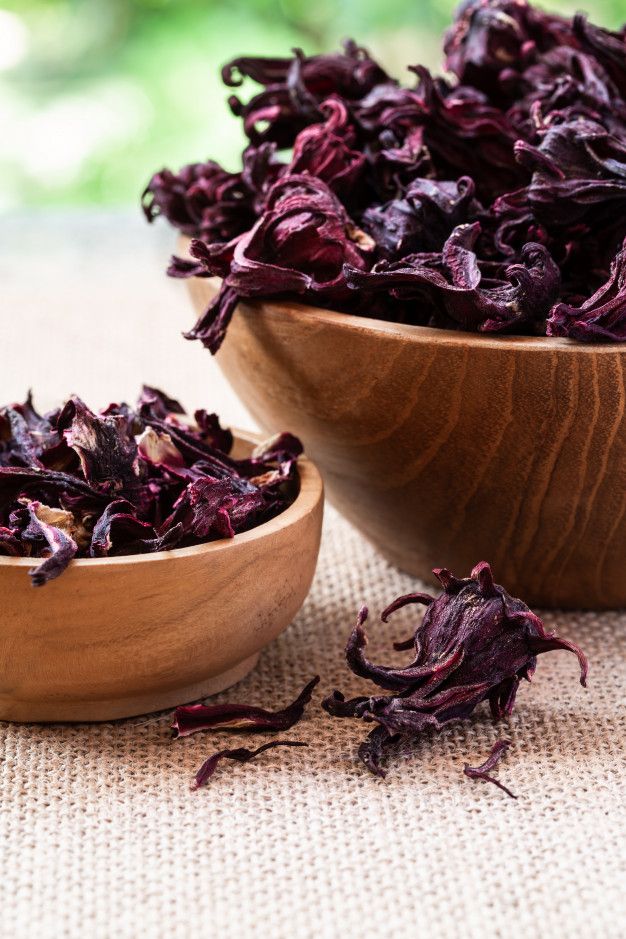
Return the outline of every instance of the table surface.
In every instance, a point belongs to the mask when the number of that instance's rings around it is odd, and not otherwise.
[[[369,776],[354,758],[365,729],[356,722],[332,720],[319,709],[320,697],[337,687],[349,694],[362,693],[363,683],[348,673],[341,652],[358,606],[366,600],[375,614],[392,598],[420,585],[390,567],[349,525],[328,509],[317,577],[304,608],[281,638],[262,653],[258,668],[243,682],[218,698],[282,707],[315,672],[323,679],[305,719],[289,734],[310,744],[307,750],[272,750],[249,765],[225,765],[206,790],[190,792],[192,773],[209,753],[221,746],[251,746],[244,734],[205,734],[174,742],[168,732],[168,715],[95,725],[0,725],[0,934],[11,939],[118,939],[186,939],[192,935],[373,938],[385,935],[452,937],[625,937],[626,747],[626,613],[547,613],[546,624],[581,644],[591,661],[588,691],[579,687],[575,658],[562,652],[542,657],[532,686],[523,686],[512,719],[495,727],[482,707],[471,722],[428,734],[399,756],[384,782]],[[130,212],[5,217],[1,224],[0,282],[2,286],[0,401],[18,399],[30,385],[44,408],[73,391],[95,406],[135,395],[142,381],[161,386],[190,406],[217,410],[229,423],[252,426],[207,352],[178,335],[193,319],[183,286],[161,275],[174,239],[165,227],[148,228]],[[467,780],[461,772],[465,760],[476,766],[501,735],[513,741],[498,775],[519,796],[515,802],[495,787]],[[384,657],[390,641],[409,631],[409,612],[388,625],[371,626],[371,657]]]

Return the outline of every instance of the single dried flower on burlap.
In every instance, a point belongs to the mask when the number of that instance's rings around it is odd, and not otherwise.
[[[367,641],[363,626],[367,618],[367,608],[361,609],[346,648],[347,663],[355,674],[371,681],[389,693],[346,699],[337,691],[322,703],[332,716],[360,718],[378,725],[360,748],[359,757],[371,771],[383,777],[381,760],[392,742],[417,735],[430,726],[438,730],[453,721],[468,719],[478,704],[488,700],[494,720],[510,715],[521,679],[530,681],[536,667],[538,655],[553,650],[562,649],[573,652],[579,660],[581,685],[586,683],[587,662],[583,652],[574,644],[545,631],[542,621],[521,600],[510,597],[502,587],[494,582],[489,564],[482,562],[473,569],[470,578],[460,579],[443,567],[434,571],[444,590],[437,598],[419,592],[401,597],[388,606],[381,616],[384,622],[395,611],[409,604],[418,603],[426,606],[426,612],[413,637],[414,659],[406,666],[376,665],[368,660],[364,652]]]

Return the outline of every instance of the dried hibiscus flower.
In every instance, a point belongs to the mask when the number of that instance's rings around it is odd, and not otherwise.
[[[272,712],[262,708],[245,704],[203,705],[199,704],[176,707],[172,728],[174,737],[184,737],[200,731],[211,729],[221,730],[286,731],[301,719],[306,705],[310,702],[313,690],[319,682],[319,676],[315,676],[303,689],[295,700],[282,710]]]
[[[175,258],[168,269],[172,277],[220,276],[223,289],[186,337],[199,340],[213,353],[218,351],[239,298],[290,298],[347,313],[412,324],[476,331],[557,335],[580,341],[626,341],[626,329],[621,300],[620,256],[626,230],[626,26],[614,32],[595,25],[579,14],[570,19],[540,10],[524,0],[464,0],[443,42],[447,78],[433,76],[424,66],[410,64],[406,81],[396,81],[363,49],[350,40],[341,52],[309,56],[298,50],[286,58],[240,57],[226,65],[221,74],[228,88],[238,88],[247,79],[259,86],[248,102],[232,93],[228,101],[248,137],[238,170],[229,173],[212,160],[154,174],[141,200],[148,221],[160,216],[194,239],[190,258]]]
[[[496,272],[490,264],[486,280],[474,248],[481,231],[479,223],[455,227],[439,253],[415,254],[394,263],[381,262],[369,273],[345,266],[344,273],[348,284],[355,289],[386,290],[399,297],[415,298],[423,297],[433,319],[463,328],[491,332],[515,329],[524,323],[545,319],[557,295],[560,281],[559,269],[544,246],[528,242],[523,246],[519,263],[505,265]]]
[[[443,567],[434,571],[444,590],[437,598],[422,593],[410,594],[394,601],[381,615],[384,622],[395,611],[409,604],[418,603],[426,606],[426,612],[412,639],[415,654],[412,662],[405,666],[376,665],[369,661],[364,652],[367,641],[363,626],[367,618],[367,608],[361,609],[346,648],[347,663],[355,674],[371,681],[389,693],[347,699],[337,690],[322,703],[325,710],[333,716],[359,718],[377,725],[359,749],[359,757],[371,772],[385,776],[381,762],[392,743],[419,735],[427,726],[439,730],[452,721],[468,719],[478,704],[488,700],[494,721],[511,714],[521,679],[531,680],[539,654],[561,648],[573,652],[579,660],[582,686],[586,684],[587,662],[582,651],[573,643],[546,632],[541,620],[521,600],[510,597],[503,588],[494,582],[490,566],[483,561],[475,567],[469,578],[458,579]],[[408,648],[407,642],[398,644],[396,648]]]
[[[255,527],[282,512],[298,493],[297,459],[303,448],[292,434],[284,434],[258,447],[249,458],[236,459],[231,456],[232,434],[221,427],[217,415],[198,410],[194,422],[187,418],[181,405],[160,391],[145,385],[135,409],[125,404],[112,404],[97,414],[74,396],[61,408],[42,415],[35,410],[31,399],[0,409],[0,555],[42,559],[30,572],[33,585],[41,586],[60,575],[74,557],[102,557],[161,551],[234,535]]]
[[[626,340],[626,241],[612,263],[609,279],[593,295],[578,306],[561,303],[554,306],[547,324],[548,335],[569,337],[587,341],[612,341],[618,339]]]

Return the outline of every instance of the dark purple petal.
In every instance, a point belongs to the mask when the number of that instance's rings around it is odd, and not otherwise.
[[[343,694],[335,689],[332,694],[323,700],[321,705],[324,710],[332,716],[339,717],[351,717],[360,716],[363,709],[369,705],[370,699],[364,696],[361,696],[350,700],[346,700]]]
[[[520,0],[465,0],[458,9],[453,26],[446,33],[444,47],[447,69],[455,73],[462,82],[474,84],[498,96],[500,76],[505,69],[522,69],[534,60],[539,52],[546,52],[557,45],[575,43],[571,25],[563,18],[539,10]]]
[[[379,725],[372,730],[367,737],[361,744],[358,749],[358,757],[370,772],[384,779],[387,773],[381,768],[381,762],[385,755],[388,748],[398,741],[400,735],[396,734],[389,734],[385,728]]]
[[[397,295],[415,296],[420,293],[430,300],[435,316],[443,317],[442,326],[450,323],[483,331],[503,331],[546,317],[558,293],[560,278],[559,269],[543,245],[527,243],[520,252],[520,263],[510,264],[503,268],[498,282],[492,278],[483,287],[483,273],[475,251],[475,246],[481,227],[477,224],[456,227],[446,242],[440,255],[416,254],[396,263],[381,262],[369,272],[346,266],[344,272],[348,285],[355,289],[390,291]]]
[[[73,476],[67,473],[44,469],[14,467],[10,466],[4,467],[0,466],[0,507],[4,507],[21,492],[29,493],[33,491],[49,493],[57,493],[61,498],[71,494],[88,502],[92,502],[96,504],[107,501],[107,496],[92,487],[81,478]]]
[[[257,446],[253,452],[253,458],[262,462],[271,464],[278,463],[282,463],[294,460],[303,453],[303,446],[299,438],[290,433],[280,433],[271,438],[267,439]]]
[[[18,466],[36,468],[46,467],[59,470],[68,469],[73,462],[73,455],[61,437],[57,429],[58,411],[41,416],[34,407],[30,391],[25,401],[0,409],[0,466]]]
[[[40,502],[32,501],[28,506],[30,521],[28,527],[22,534],[23,539],[35,543],[43,541],[49,554],[39,565],[29,571],[32,584],[37,587],[41,586],[61,575],[78,550],[76,542],[64,531],[57,527],[47,524],[38,517],[38,511],[41,507]]]
[[[407,187],[403,198],[397,198],[383,205],[372,206],[363,213],[362,220],[363,229],[375,240],[380,256],[390,260],[395,260],[418,252],[440,251],[454,228],[471,220],[482,210],[474,195],[475,187],[472,178],[462,177],[455,181],[438,181],[426,178],[416,178]]]
[[[4,526],[0,526],[0,555],[4,556],[15,557],[24,556],[24,549],[19,534],[19,529],[12,529]]]
[[[573,19],[573,30],[581,45],[591,53],[606,70],[619,89],[622,97],[626,97],[626,38],[623,26],[621,32],[612,32],[590,23],[584,14],[576,14]]]
[[[434,162],[438,178],[443,179],[465,174],[474,179],[480,201],[492,199],[501,192],[516,188],[521,184],[524,177],[515,160],[514,146],[516,135],[502,111],[492,105],[483,93],[469,86],[455,86],[440,79],[434,79],[428,70],[421,66],[410,67],[419,78],[418,95],[423,115],[424,132],[423,140]]]
[[[206,268],[202,261],[193,259],[183,258],[173,255],[170,260],[167,270],[167,275],[174,278],[185,279],[191,277],[209,277],[214,276]]]
[[[171,414],[185,415],[185,411],[181,404],[177,400],[170,397],[159,389],[143,384],[141,393],[137,403],[137,410],[142,417],[149,420],[153,416],[161,419],[165,419]]]
[[[578,306],[561,303],[554,305],[547,324],[547,335],[560,336],[587,341],[603,342],[626,341],[626,241],[612,263],[609,278],[594,294]]]
[[[203,409],[199,409],[194,412],[194,419],[203,441],[211,447],[221,451],[225,454],[229,454],[233,445],[233,435],[230,430],[221,426],[218,416],[214,413],[209,413]]]
[[[290,728],[301,719],[306,705],[310,702],[313,690],[319,681],[319,676],[315,676],[303,689],[295,700],[289,705],[281,710],[272,712],[259,707],[243,704],[229,704],[208,706],[199,704],[177,707],[175,713],[172,728],[174,737],[181,737],[209,729],[242,729],[254,731],[270,730],[283,731]]]
[[[238,87],[244,78],[250,78],[265,88],[244,105],[237,96],[231,96],[229,103],[234,114],[242,119],[245,132],[254,145],[258,145],[265,141],[273,141],[281,148],[292,147],[299,131],[308,125],[324,119],[320,105],[332,95],[351,101],[359,100],[380,83],[389,81],[388,76],[365,50],[348,40],[344,47],[344,52],[306,57],[297,49],[292,59],[241,57],[233,60],[222,69],[223,82],[232,87]]]
[[[243,180],[241,173],[229,173],[212,161],[185,166],[177,175],[166,169],[153,176],[142,195],[142,206],[147,220],[151,222],[161,214],[173,225],[186,234],[206,237],[212,240],[226,241],[247,229],[254,219],[252,203],[253,194]]]
[[[279,740],[268,742],[254,750],[244,748],[230,749],[219,751],[210,756],[202,765],[196,774],[193,789],[197,789],[205,785],[214,774],[220,761],[226,759],[238,762],[245,763],[269,749],[280,746],[293,747],[307,747],[306,742]]]
[[[474,780],[478,779],[483,781],[492,783],[502,790],[513,799],[517,798],[506,786],[490,774],[511,744],[508,740],[498,740],[493,746],[488,757],[483,764],[477,767],[472,767],[465,763],[463,772],[466,776]]]
[[[524,140],[518,140],[515,145],[516,159],[533,173],[526,195],[527,201],[536,218],[548,225],[570,225],[583,220],[591,221],[612,207],[618,212],[626,200],[626,141],[615,137],[599,122],[575,117],[568,121],[547,125],[538,147]],[[500,200],[506,203],[506,196]]]
[[[91,412],[79,398],[73,397],[65,406],[59,418],[58,425],[70,447],[77,453],[85,479],[92,484],[104,486],[108,491],[121,491],[135,483],[138,471],[137,466],[137,447],[134,437],[129,429],[127,420],[122,416],[112,416],[100,417]]]
[[[2,409],[2,416],[9,422],[8,435],[11,439],[11,445],[9,455],[12,464],[40,468],[42,464],[39,458],[40,452],[26,420],[18,410],[10,407]]]
[[[366,168],[366,156],[353,148],[356,136],[355,127],[350,123],[347,106],[339,98],[330,98],[321,105],[320,110],[327,118],[325,123],[312,125],[303,129],[295,139],[292,159],[287,172],[291,174],[308,173],[325,182],[333,192],[342,197],[347,204],[358,199],[358,194],[362,189],[361,181]]]
[[[214,355],[219,349],[225,336],[226,331],[239,300],[239,294],[224,283],[219,292],[192,328],[183,335],[188,339],[198,339]]]
[[[364,265],[363,256],[364,236],[351,221],[342,205],[324,182],[306,174],[294,174],[281,178],[269,191],[266,211],[253,228],[235,244],[227,283],[242,296],[279,295],[304,292],[321,293],[338,288],[342,280],[342,268],[347,262],[359,268]]]
[[[368,660],[363,651],[367,643],[367,639],[363,627],[368,615],[367,607],[363,607],[359,613],[356,624],[346,646],[346,658],[348,666],[355,674],[373,681],[382,688],[407,692],[415,685],[427,683],[429,690],[433,690],[439,684],[459,665],[463,657],[463,649],[455,649],[436,664],[419,664],[419,655],[411,665],[399,668],[375,665]]]
[[[515,675],[504,679],[501,683],[491,690],[488,698],[492,715],[494,722],[510,715],[513,709],[520,680],[519,675]],[[533,663],[532,667],[534,670],[534,660]]]
[[[186,533],[184,526],[179,522],[167,527],[164,532],[157,534],[152,525],[141,521],[133,514],[134,508],[122,499],[109,504],[94,527],[89,554],[93,557],[102,557],[116,555],[151,553],[176,547]]]
[[[209,477],[197,480],[190,484],[185,493],[189,503],[191,514],[190,528],[196,537],[203,539],[208,537],[212,530],[224,537],[233,537],[234,533],[228,515],[228,510],[234,505],[231,484],[226,480],[216,480]]]
[[[428,606],[433,602],[434,598],[428,594],[418,592],[401,596],[386,607],[381,614],[381,620],[386,623],[390,615],[407,605],[418,603]],[[419,655],[419,630],[417,630],[413,636],[406,640],[393,642],[393,647],[395,651],[402,651],[414,648]]]

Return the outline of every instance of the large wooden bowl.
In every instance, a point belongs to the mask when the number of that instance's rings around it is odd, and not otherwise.
[[[299,462],[301,485],[297,500],[278,517],[248,532],[208,544],[147,555],[73,561],[61,577],[40,588],[32,588],[27,572],[33,561],[0,557],[0,719],[20,721],[104,720],[164,709],[219,691],[242,679],[256,663],[260,650],[286,628],[300,608],[310,588],[318,553],[323,507],[323,485],[314,464],[305,459]]]
[[[394,565],[428,580],[432,566],[448,566],[459,575],[467,575],[478,560],[490,560],[498,581],[529,603],[549,607],[607,608],[626,605],[626,443],[625,386],[626,346],[585,345],[552,338],[493,337],[388,323],[286,303],[241,303],[216,360],[251,413],[266,431],[288,427],[303,438],[305,447],[322,471],[330,499]],[[216,282],[197,279],[188,282],[197,313],[203,310],[216,289]]]

